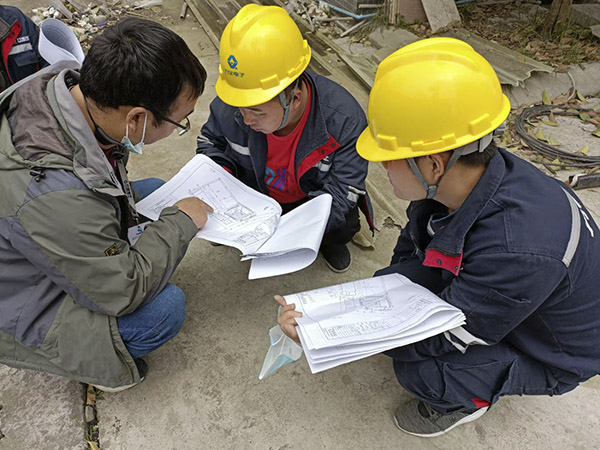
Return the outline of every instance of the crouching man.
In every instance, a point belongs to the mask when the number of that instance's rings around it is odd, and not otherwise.
[[[600,372],[600,244],[598,228],[576,195],[560,181],[550,178],[530,164],[492,143],[493,132],[505,121],[511,108],[489,63],[464,42],[448,38],[434,38],[413,43],[392,54],[380,64],[370,96],[368,113],[369,125],[357,142],[358,152],[369,161],[382,161],[397,197],[411,201],[407,213],[409,221],[400,236],[389,267],[375,274],[401,273],[465,312],[466,325],[416,343],[384,352],[392,357],[397,380],[415,398],[399,406],[393,415],[400,430],[422,437],[434,437],[480,417],[504,395],[560,395]],[[286,305],[279,319],[285,333],[296,338],[294,305]]]
[[[198,138],[197,152],[208,156],[250,187],[279,201],[284,213],[323,193],[330,193],[334,199],[320,250],[328,265],[334,272],[344,272],[351,266],[351,254],[346,245],[360,228],[358,207],[364,211],[371,226],[371,212],[364,185],[369,163],[356,153],[356,140],[366,125],[366,118],[359,104],[344,88],[330,80],[306,70],[311,57],[311,50],[297,26],[283,8],[250,4],[241,9],[224,30],[220,45],[220,66],[216,89],[218,97],[211,104],[209,118]]]
[[[141,153],[142,147],[169,136],[174,130],[190,128],[188,118],[205,86],[206,71],[181,38],[158,23],[134,18],[123,20],[94,39],[81,69],[67,63],[51,66],[12,86],[0,96],[0,193],[0,362],[15,367],[46,371],[111,390],[120,390],[140,382],[148,367],[140,357],[158,348],[178,333],[185,316],[185,295],[168,281],[198,229],[204,226],[211,208],[196,198],[186,198],[162,211],[160,218],[139,235],[135,200],[157,188],[162,182],[156,178],[129,183],[126,168],[129,152]]]

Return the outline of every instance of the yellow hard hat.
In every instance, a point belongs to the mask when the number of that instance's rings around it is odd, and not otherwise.
[[[306,40],[304,40],[296,24],[282,7],[250,4],[243,7],[227,25],[221,37],[219,75],[216,85],[217,96],[225,103],[237,107],[256,106],[272,99],[301,75],[308,65],[311,57],[311,50]]]
[[[478,140],[491,133],[503,123],[510,111],[510,102],[502,92],[498,78],[490,64],[467,43],[453,38],[431,38],[415,42],[400,49],[390,55],[380,63],[369,98],[368,113],[369,126],[360,136],[357,143],[358,153],[367,160],[382,161],[410,158],[452,150]]]

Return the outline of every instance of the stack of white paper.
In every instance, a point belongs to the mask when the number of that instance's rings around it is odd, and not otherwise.
[[[286,296],[287,304],[294,303],[303,316],[297,319],[299,336],[312,373],[318,372],[394,348],[410,344],[465,324],[465,316],[460,310],[444,301],[423,287],[398,274],[390,275],[362,280]]]
[[[316,259],[331,209],[332,196],[326,193],[318,196],[282,216],[281,206],[273,199],[246,186],[205,155],[196,155],[170,180],[136,205],[139,212],[150,219],[157,220],[162,210],[185,197],[196,196],[204,201],[214,209],[205,226],[197,233],[196,237],[237,248],[242,252],[242,260],[252,259],[249,278],[253,279],[285,274],[305,268]]]

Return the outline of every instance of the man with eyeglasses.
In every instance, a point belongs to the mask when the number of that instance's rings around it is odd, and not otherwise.
[[[191,126],[190,121],[188,116],[185,117],[183,121],[179,123],[169,118],[158,112],[154,111],[153,113],[155,117],[162,121],[165,121],[179,128],[178,135],[182,135],[188,132]]]
[[[130,17],[109,28],[95,38],[80,70],[72,63],[62,62],[44,69],[0,94],[0,193],[0,364],[54,373],[94,385],[108,391],[121,390],[141,382],[148,368],[142,357],[176,336],[185,317],[185,296],[179,288],[168,281],[198,229],[203,227],[212,208],[196,198],[186,198],[163,210],[159,219],[145,227],[135,208],[135,202],[164,183],[158,178],[129,182],[126,169],[129,152],[141,154],[144,144],[151,144],[170,135],[174,130],[189,131],[189,117],[205,85],[206,71],[181,38],[158,23]]]

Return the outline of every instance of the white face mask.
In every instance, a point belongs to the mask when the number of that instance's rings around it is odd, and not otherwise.
[[[140,155],[142,155],[142,149],[144,145],[144,141],[146,129],[147,121],[147,114],[146,112],[143,131],[141,140],[138,144],[134,145],[132,143],[128,136],[128,127],[126,123],[126,134],[121,141],[121,145],[130,152]]]

